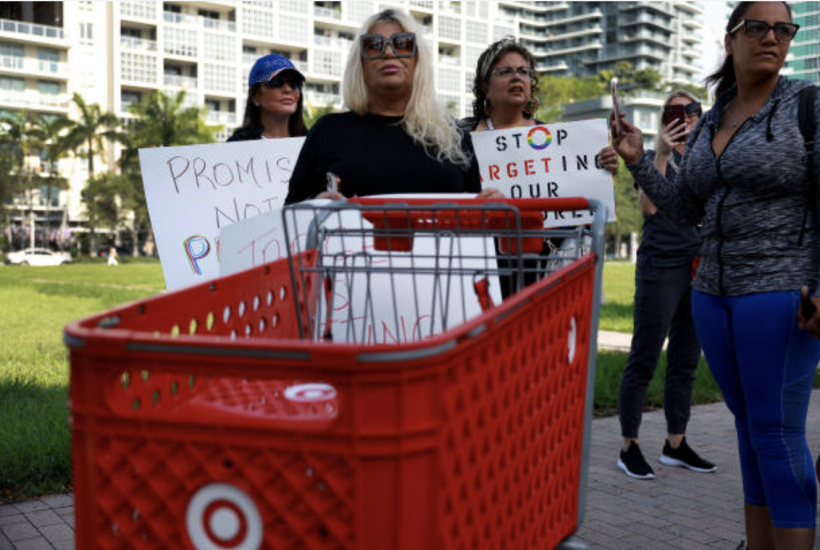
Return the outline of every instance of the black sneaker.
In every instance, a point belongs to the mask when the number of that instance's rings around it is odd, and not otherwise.
[[[682,467],[696,472],[707,473],[715,472],[717,468],[714,464],[702,458],[693,450],[688,445],[684,436],[677,450],[672,448],[667,439],[660,457],[660,462],[665,465]]]
[[[626,451],[621,450],[619,458],[616,465],[621,469],[630,477],[638,479],[654,479],[654,471],[644,458],[637,443],[632,442]]]

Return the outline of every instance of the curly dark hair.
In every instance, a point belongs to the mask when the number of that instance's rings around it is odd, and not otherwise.
[[[512,36],[506,36],[491,44],[478,58],[472,90],[474,95],[473,106],[473,115],[478,121],[488,116],[487,107],[493,108],[487,98],[486,91],[493,70],[499,59],[506,54],[512,52],[520,54],[528,64],[532,74],[530,96],[530,100],[521,113],[527,118],[532,118],[538,107],[538,75],[534,58],[529,50]]]

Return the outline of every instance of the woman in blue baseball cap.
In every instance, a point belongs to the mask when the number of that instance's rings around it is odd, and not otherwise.
[[[269,54],[257,60],[250,72],[248,94],[242,126],[235,131],[228,141],[237,141],[294,137],[307,135],[307,129],[303,119],[303,103],[302,88],[305,78],[286,57],[275,54]]]

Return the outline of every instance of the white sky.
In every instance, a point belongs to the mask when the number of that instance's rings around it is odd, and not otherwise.
[[[727,18],[730,11],[725,1],[717,0],[701,1],[704,12],[703,16],[704,22],[702,39],[703,55],[700,61],[701,71],[695,76],[698,82],[717,69],[723,58],[723,40]]]

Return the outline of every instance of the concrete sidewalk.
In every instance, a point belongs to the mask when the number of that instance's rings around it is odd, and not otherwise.
[[[734,550],[743,538],[742,491],[733,420],[723,403],[694,407],[688,431],[689,442],[700,454],[719,465],[717,473],[701,474],[661,465],[657,460],[665,437],[665,422],[662,410],[645,413],[641,433],[642,449],[656,472],[656,480],[641,481],[628,478],[615,466],[620,444],[618,417],[593,420],[591,457],[585,519],[577,535],[592,548],[604,550],[715,549]],[[73,534],[74,512],[72,495],[60,495],[0,506],[0,550],[74,550]],[[808,423],[808,436],[815,457],[820,448],[820,389],[813,396]],[[628,350],[630,336],[603,332],[599,333],[600,348]]]

